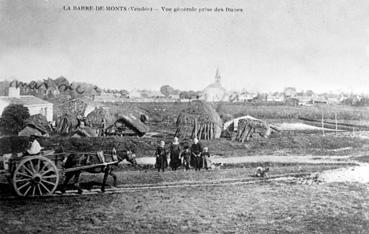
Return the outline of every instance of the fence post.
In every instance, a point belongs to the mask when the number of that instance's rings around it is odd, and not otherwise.
[[[335,113],[335,134],[337,135],[338,128],[337,117],[337,113]]]
[[[325,135],[324,128],[324,115],[322,110],[322,117],[321,121],[322,129],[323,137]]]

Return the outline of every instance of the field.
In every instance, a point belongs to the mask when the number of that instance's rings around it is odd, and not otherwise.
[[[252,138],[249,142],[241,143],[223,139],[202,142],[203,146],[208,146],[211,154],[219,159],[251,159],[246,163],[228,163],[215,170],[197,172],[193,170],[168,171],[161,173],[155,171],[152,164],[147,164],[138,169],[126,164],[121,165],[117,170],[119,184],[117,192],[102,194],[103,193],[75,196],[56,196],[44,198],[24,199],[15,199],[10,196],[10,188],[0,179],[0,217],[7,217],[0,220],[1,231],[5,233],[47,233],[51,232],[66,233],[227,233],[365,233],[369,228],[368,184],[355,182],[327,183],[319,180],[314,176],[329,170],[348,167],[361,162],[368,162],[369,137],[367,132],[325,132],[299,129],[279,132],[266,139],[259,137]],[[168,143],[172,142],[177,113],[188,103],[138,103],[150,116],[148,124],[152,131],[157,134],[152,137],[115,137],[71,139],[64,137],[40,138],[41,144],[47,149],[59,147],[67,151],[72,150],[93,151],[101,149],[110,150],[113,146],[121,150],[128,145],[135,145],[138,159],[153,159],[154,150],[160,140],[164,140]],[[219,103],[213,105],[224,119],[248,114],[272,123],[296,123],[298,116],[320,119],[323,110],[325,118],[334,119],[336,114],[340,122],[367,124],[369,120],[369,109],[344,106],[287,106]],[[102,175],[82,174],[81,185],[86,193],[102,180]],[[25,146],[27,139],[17,138],[2,141],[1,150],[23,151],[20,146]],[[270,166],[269,178],[265,179],[253,177],[257,166]],[[182,145],[191,144],[191,139],[182,139]],[[288,157],[292,159],[287,162],[275,159]],[[119,104],[108,104],[114,108],[119,108]],[[306,163],[305,158],[309,158],[315,162]],[[108,183],[113,183],[110,177]]]
[[[160,188],[156,189],[152,188],[127,191],[116,194],[109,194],[85,195],[69,197],[54,197],[38,199],[14,200],[0,200],[0,215],[7,218],[0,220],[0,224],[3,232],[47,233],[51,232],[68,233],[74,232],[91,233],[171,233],[177,232],[186,233],[320,233],[364,233],[369,227],[369,204],[367,200],[369,193],[366,185],[342,183],[307,185],[281,181],[260,181],[254,184],[226,184],[211,186]],[[151,178],[157,178],[155,183],[175,181],[182,177],[183,172],[167,172],[153,176],[152,171],[140,175],[141,183],[154,182]],[[187,175],[189,180],[197,179],[201,181],[212,175],[207,172],[191,172]],[[244,169],[228,170],[222,171],[222,178],[236,175],[247,174],[251,172]],[[309,167],[307,171],[318,169]],[[284,168],[291,171],[291,166]]]

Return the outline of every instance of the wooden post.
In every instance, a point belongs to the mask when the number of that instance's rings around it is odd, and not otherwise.
[[[214,135],[214,123],[211,123],[210,130],[210,139],[214,139],[215,138]]]
[[[322,120],[321,121],[322,129],[323,137],[325,135],[324,128],[324,115],[322,110]]]
[[[208,125],[210,124],[206,123],[205,126],[204,136],[205,140],[208,140]]]
[[[195,125],[194,129],[194,133],[192,137],[192,138],[197,137],[198,127],[198,122],[196,118],[194,120],[194,127]]]
[[[337,113],[335,113],[335,134],[337,135],[338,128],[337,117]]]

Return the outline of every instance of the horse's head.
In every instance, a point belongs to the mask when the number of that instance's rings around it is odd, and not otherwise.
[[[136,156],[134,152],[134,151],[129,149],[116,151],[117,150],[113,149],[113,155],[115,151],[115,153],[119,162],[126,160],[135,166],[137,166]]]

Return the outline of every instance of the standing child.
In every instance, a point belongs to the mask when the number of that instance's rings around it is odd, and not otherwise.
[[[191,158],[191,154],[190,150],[188,146],[185,146],[185,150],[182,152],[181,157],[186,170],[188,170],[190,167]]]
[[[204,147],[203,150],[202,154],[201,154],[203,162],[203,166],[207,171],[209,167],[208,159],[210,158],[210,155],[208,151],[208,147]]]
[[[162,140],[156,150],[155,154],[156,158],[156,169],[157,167],[159,173],[161,169],[164,173],[164,170],[167,166],[167,153],[165,149],[165,142],[163,141]]]

